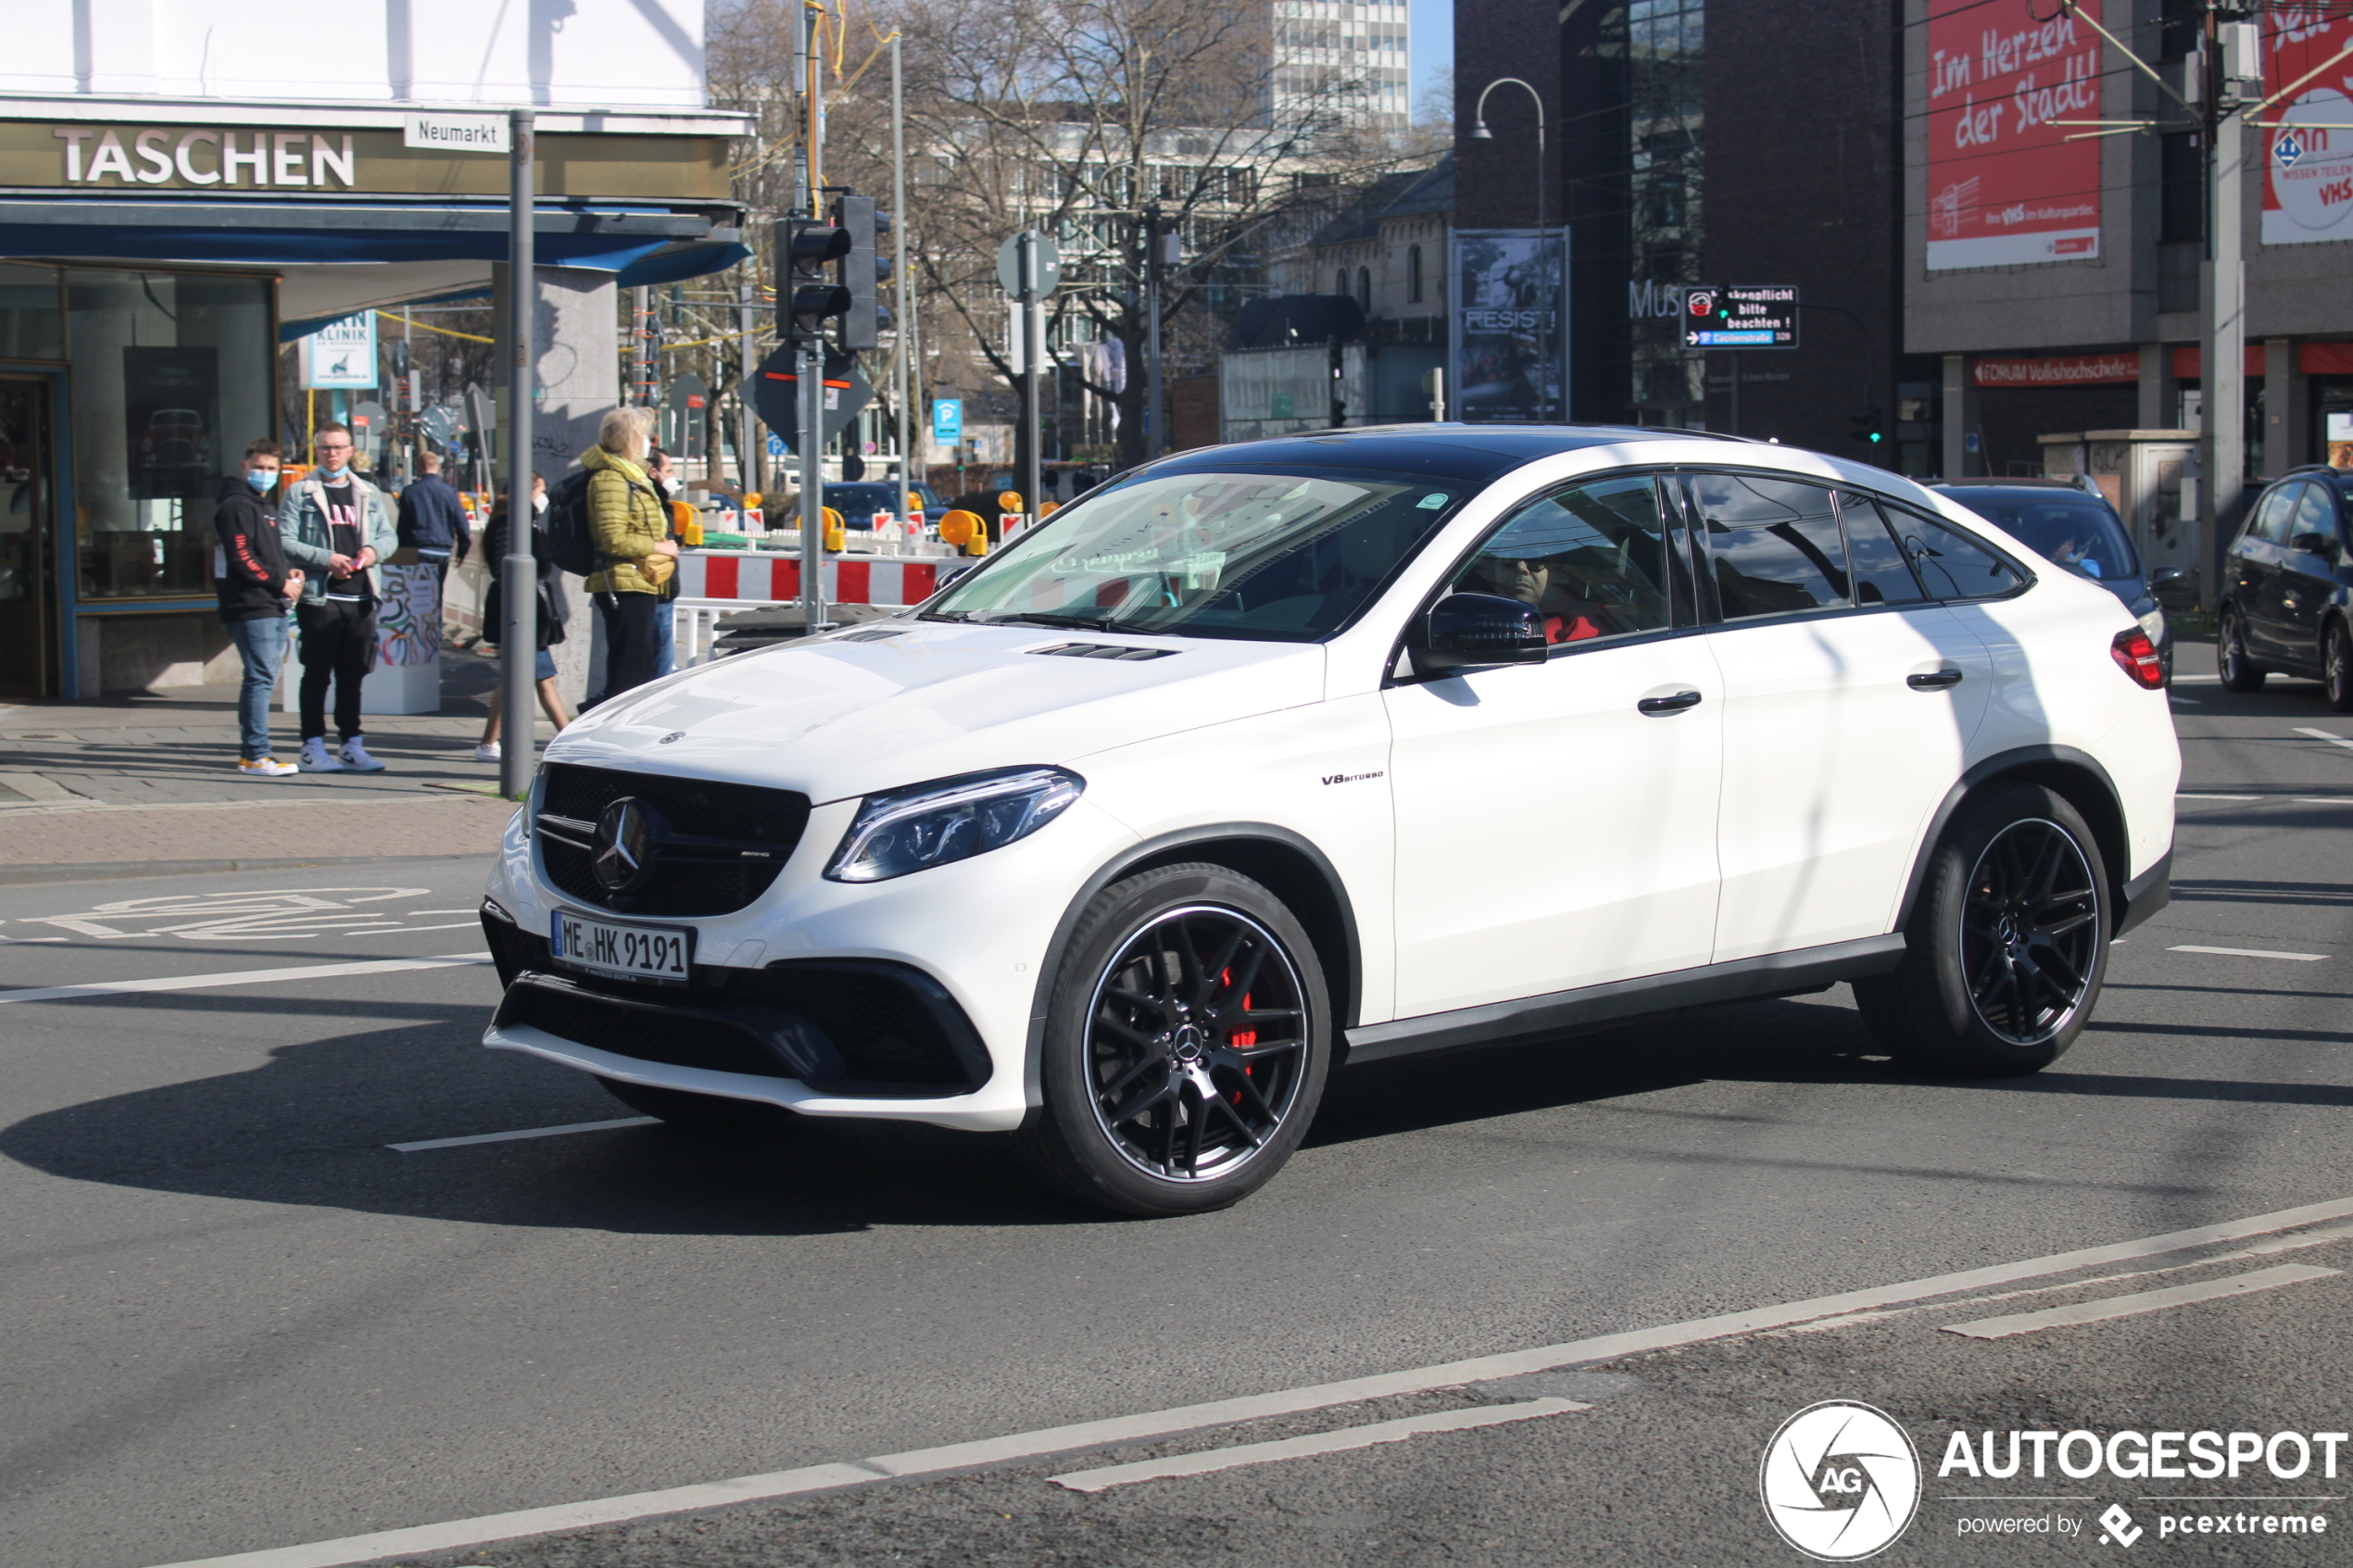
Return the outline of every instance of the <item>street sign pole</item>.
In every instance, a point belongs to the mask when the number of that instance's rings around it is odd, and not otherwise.
[[[889,510],[903,519],[909,510],[905,500],[916,477],[913,460],[913,424],[910,408],[915,372],[912,362],[914,336],[909,307],[906,250],[909,218],[905,195],[905,160],[900,36],[895,31],[890,39],[893,144],[893,231],[896,254],[894,269],[898,307],[892,396],[897,421],[900,492]]]
[[[822,579],[824,487],[822,473],[822,447],[824,440],[824,346],[821,327],[808,331],[801,342],[796,384],[800,429],[798,437],[800,497],[800,604],[804,635],[812,635],[825,624]],[[806,198],[814,216],[821,173],[819,137],[822,132],[822,69],[812,57],[814,43],[812,37],[817,8],[804,8],[799,37],[803,59],[808,67],[804,76],[808,169]],[[777,282],[781,301],[790,284],[780,265]]]
[[[1164,450],[1161,301],[1162,271],[1161,212],[1156,206],[1146,208],[1148,346],[1147,351],[1148,383],[1145,419],[1146,458],[1156,460]]]
[[[1023,504],[1026,515],[1035,520],[1040,505],[1042,429],[1038,370],[1044,352],[1041,313],[1038,308],[1039,295],[1039,235],[1035,230],[1024,230],[1019,236],[1019,305],[1024,358],[1022,371],[1023,417],[1026,443],[1022,467]]]
[[[501,710],[500,794],[520,800],[529,787],[536,760],[533,689],[537,644],[535,565],[532,529],[534,319],[535,304],[534,113],[519,108],[511,113],[509,304],[511,343],[506,455],[509,483],[507,554],[498,565],[504,594],[501,643]]]

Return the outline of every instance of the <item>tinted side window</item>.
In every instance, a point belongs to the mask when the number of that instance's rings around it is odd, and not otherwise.
[[[2328,487],[2314,483],[2307,483],[2302,486],[2293,520],[2288,530],[2288,539],[2292,547],[2301,547],[2308,551],[2333,558],[2336,555],[2337,533],[2336,508],[2334,495]]]
[[[2279,544],[2284,544],[2295,505],[2295,493],[2303,487],[2299,485],[2279,485],[2264,494],[2246,526],[2246,536]]]
[[[1932,598],[1943,600],[2000,597],[2020,587],[2025,580],[2017,570],[1974,539],[1940,521],[1904,512],[1890,515],[1902,536],[1904,547]]]
[[[1839,493],[1839,509],[1846,535],[1856,598],[1858,605],[1915,602],[1926,598],[1895,538],[1877,506],[1870,499],[1849,493]]]
[[[1689,475],[1690,488],[1703,520],[1722,614],[1727,621],[1784,614],[1848,604],[1849,587],[1845,549],[1828,488],[1808,483],[1754,475],[1702,472]]]
[[[1482,545],[1452,583],[1453,591],[1493,594],[1535,605],[1545,619],[1549,640],[1558,644],[1667,629],[1670,624],[1666,527],[1653,477],[1637,475],[1592,482],[1535,502],[1516,514]]]

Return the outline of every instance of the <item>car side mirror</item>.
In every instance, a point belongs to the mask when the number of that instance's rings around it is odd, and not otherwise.
[[[1549,649],[1543,620],[1534,607],[1515,599],[1478,593],[1456,593],[1438,601],[1428,613],[1423,642],[1411,650],[1416,671],[1426,676],[1502,665],[1543,663]]]
[[[2316,533],[2305,533],[2293,535],[2288,543],[2292,552],[2313,555],[2333,559],[2336,557],[2335,540],[2328,535]]]

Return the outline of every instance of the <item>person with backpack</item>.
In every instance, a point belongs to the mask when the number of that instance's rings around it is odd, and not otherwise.
[[[384,494],[351,467],[354,446],[348,426],[330,420],[313,432],[319,467],[295,485],[285,487],[280,505],[279,532],[286,558],[307,571],[296,612],[303,672],[299,694],[302,747],[298,766],[303,772],[380,771],[385,766],[367,752],[362,736],[361,685],[376,657],[378,594],[375,568],[398,548],[395,522]],[[332,683],[340,746],[331,753],[325,743],[326,696]]]
[[[588,579],[607,643],[605,696],[615,696],[653,678],[662,590],[675,573],[678,547],[670,534],[670,513],[645,470],[653,410],[642,406],[610,410],[601,422],[598,443],[583,455],[585,514],[598,569]]]
[[[271,700],[287,648],[287,610],[303,587],[305,573],[288,566],[280,540],[275,507],[280,484],[280,447],[265,437],[248,445],[241,472],[223,481],[214,517],[219,614],[245,665],[238,704],[241,754],[237,771],[247,777],[274,778],[296,773],[296,768],[271,756],[269,718]]]
[[[535,560],[536,581],[536,621],[535,683],[542,708],[559,732],[571,721],[557,686],[557,670],[549,648],[565,639],[569,609],[560,571],[550,555],[545,521],[550,503],[544,477],[534,474],[531,521],[531,551]],[[508,493],[501,491],[484,527],[484,543],[488,560],[496,565],[504,561],[509,546],[510,511]],[[503,578],[494,570],[484,606],[485,646],[495,645],[505,630]],[[502,705],[494,693],[484,735],[473,753],[476,761],[499,761]]]

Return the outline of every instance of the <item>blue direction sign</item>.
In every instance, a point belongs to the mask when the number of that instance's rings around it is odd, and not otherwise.
[[[933,402],[933,441],[936,445],[953,446],[961,444],[963,414],[963,408],[961,399],[938,398]]]
[[[1686,292],[1684,345],[1688,348],[1798,348],[1798,290],[1793,285],[1737,285],[1721,287],[1693,286]]]

